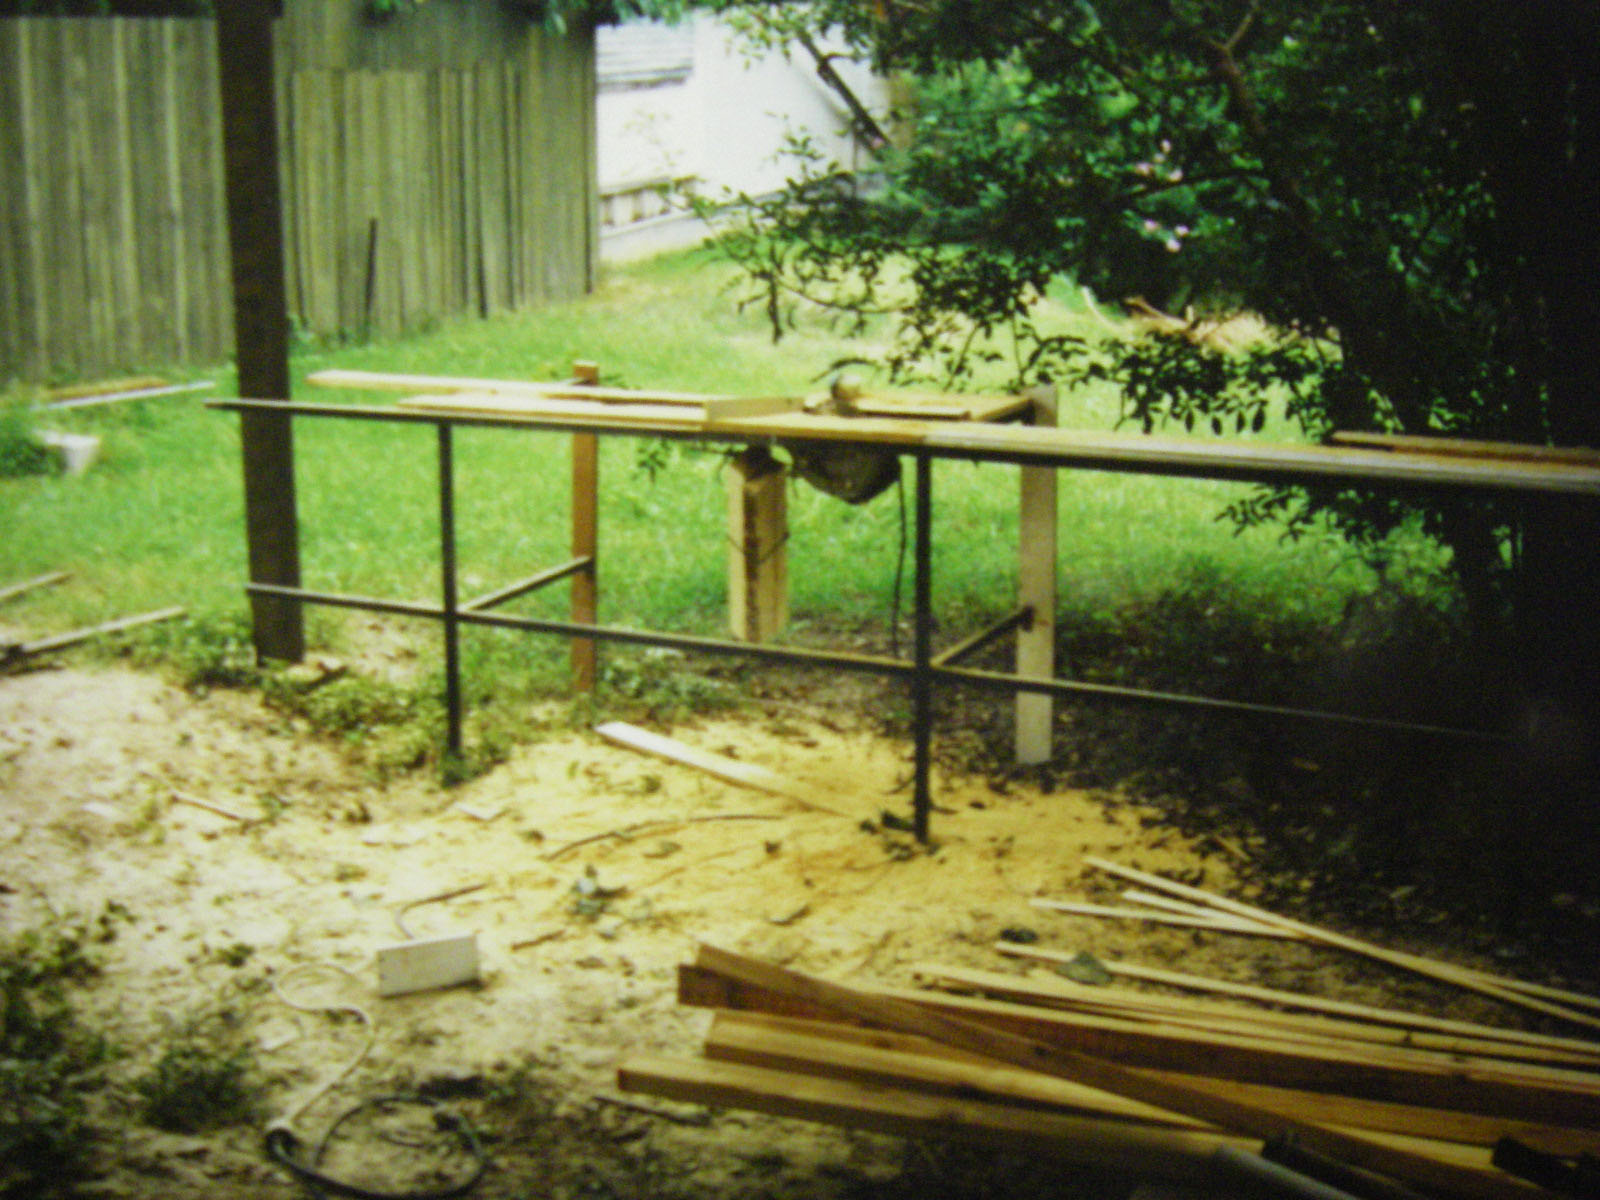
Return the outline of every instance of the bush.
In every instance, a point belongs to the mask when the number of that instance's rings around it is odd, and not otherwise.
[[[12,478],[53,473],[56,465],[54,456],[37,436],[25,409],[16,404],[0,404],[0,478]]]

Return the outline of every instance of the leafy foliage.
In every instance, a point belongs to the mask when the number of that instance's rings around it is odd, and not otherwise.
[[[1311,439],[1348,429],[1600,446],[1600,411],[1583,351],[1600,311],[1589,277],[1600,264],[1600,182],[1594,133],[1600,72],[1589,7],[1574,0],[1539,6],[1484,6],[1453,0],[1319,2],[1080,0],[938,0],[932,2],[823,0],[806,10],[817,25],[832,25],[879,68],[910,76],[897,133],[861,174],[798,144],[795,176],[782,195],[754,203],[751,220],[727,240],[779,332],[803,299],[859,320],[889,319],[898,336],[881,363],[891,375],[958,382],[1004,369],[1013,381],[1107,379],[1122,388],[1126,420],[1236,436],[1263,428],[1276,406]],[[1350,491],[1270,491],[1231,511],[1242,522],[1287,518],[1291,532],[1328,515],[1372,548],[1414,513],[1455,552],[1455,569],[1485,623],[1528,595],[1514,586],[1531,557],[1544,574],[1594,527],[1593,518],[1415,497],[1401,504]],[[1039,327],[1037,301],[1064,277],[1111,298],[1140,297],[1160,308],[1258,312],[1277,334],[1249,353],[1229,353],[1183,338],[1098,347]]]

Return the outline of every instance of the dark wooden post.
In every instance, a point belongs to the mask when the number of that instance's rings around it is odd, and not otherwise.
[[[273,49],[273,22],[282,12],[281,0],[217,0],[216,14],[226,196],[231,260],[239,395],[244,398],[285,401],[290,398],[288,320],[280,191]],[[251,412],[240,415],[250,582],[299,587],[300,579],[291,423],[287,415]],[[294,661],[304,656],[304,632],[300,601],[286,596],[251,596],[255,648],[259,656]]]

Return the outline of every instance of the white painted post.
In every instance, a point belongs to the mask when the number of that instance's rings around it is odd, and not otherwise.
[[[1053,677],[1055,670],[1055,620],[1057,593],[1057,470],[1052,467],[1022,467],[1020,473],[1018,605],[1032,607],[1032,623],[1017,633],[1016,672],[1024,676]],[[1047,694],[1022,692],[1016,698],[1015,753],[1018,764],[1040,764],[1052,758],[1053,698]],[[1059,417],[1055,388],[1046,385],[1028,393],[1033,403],[1032,423],[1054,427]]]

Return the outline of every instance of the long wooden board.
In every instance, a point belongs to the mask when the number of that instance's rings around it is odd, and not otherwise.
[[[1134,1067],[1212,1076],[1318,1091],[1581,1128],[1600,1127],[1600,1094],[1593,1089],[1547,1084],[1532,1086],[1496,1075],[1431,1064],[1361,1061],[1353,1056],[1331,1057],[1313,1048],[1260,1038],[1218,1037],[1148,1023],[1069,1015],[1029,1006],[899,989],[874,989],[870,994],[1078,1053],[1087,1053]],[[681,1003],[816,1019],[839,1019],[839,1014],[814,1003],[693,966],[679,969],[678,997]]]
[[[1480,972],[1347,936],[1234,900],[1094,856],[1084,856],[1085,864],[1122,878],[1264,924],[1301,934],[1308,939],[1501,1000],[1509,1004],[1593,1029],[1600,1029],[1600,1016],[1542,1000],[1519,990],[1515,981],[1500,979]]]
[[[472,393],[550,399],[585,400],[610,403],[703,406],[706,402],[731,398],[723,395],[674,391],[616,388],[578,382],[544,382],[490,378],[390,373],[340,369],[328,369],[310,374],[306,381],[315,386],[353,390],[368,390],[444,396],[457,393]],[[801,402],[798,398],[782,398],[790,409],[798,408]]]
[[[671,418],[669,404],[656,405],[662,414],[652,420],[647,412],[612,419],[618,406],[595,404],[592,412],[516,411],[510,406],[482,410],[481,415],[519,421],[533,428],[577,428],[622,434],[702,434],[709,438],[756,443],[865,443],[908,453],[924,451],[933,456],[1044,466],[1260,482],[1390,485],[1600,497],[1600,468],[1570,464],[1440,458],[1328,446],[1293,446],[1188,438],[1163,438],[1024,426],[868,417],[846,417],[787,412],[764,416],[731,416],[702,420]],[[319,406],[274,403],[275,414],[321,413]],[[252,411],[244,402],[222,402],[214,407]],[[461,407],[464,419],[479,410]]]
[[[558,394],[482,391],[466,391],[408,396],[398,402],[399,407],[445,413],[497,415],[539,420],[594,423],[608,427],[695,431],[717,422],[785,411],[787,402],[782,397],[708,397],[694,404],[653,399],[650,394],[633,394],[631,400],[597,398],[588,394],[591,389],[574,389]]]
[[[1363,446],[1397,452],[1451,457],[1493,458],[1539,462],[1565,462],[1600,467],[1600,451],[1582,447],[1562,447],[1438,436],[1371,433],[1355,431],[1335,431],[1329,440],[1338,445]]]
[[[846,818],[845,813],[824,803],[812,790],[799,782],[763,767],[692,747],[680,741],[622,722],[610,722],[595,727],[595,732],[610,742],[695,768],[727,782],[784,797],[812,810]]]
[[[1210,1158],[1218,1146],[1254,1147],[1249,1139],[1203,1132],[1145,1127],[1125,1121],[1026,1110],[1014,1106],[808,1076],[740,1064],[653,1056],[634,1056],[617,1069],[620,1088],[677,1100],[737,1108],[902,1136],[949,1140],[1177,1180],[1198,1181],[1205,1179]]]
[[[1600,1068],[1600,1043],[1487,1025],[1236,982],[1153,968],[1125,961],[1105,961],[1101,965],[1111,975],[1228,996],[1354,1020],[1342,1022],[1336,1027],[1344,1036],[1361,1036],[1359,1030],[1381,1028],[1417,1031],[1465,1040],[1451,1044],[1405,1033],[1409,1044],[1452,1052],[1487,1054]],[[997,942],[996,949],[1002,955],[1049,962],[1070,962],[1074,956],[1040,947]],[[1233,1006],[1211,1006],[1205,1010],[1273,1024],[1283,1024],[1285,1014]],[[1137,993],[1142,1003],[1174,1011],[1181,1007],[1171,998]]]
[[[1201,1123],[1134,1101],[1033,1072],[1018,1070],[917,1037],[832,1023],[759,1014],[718,1011],[704,1042],[707,1058],[859,1082],[1010,1104],[1053,1107],[1086,1114],[1142,1121],[1179,1128],[1210,1128]],[[1600,1131],[1579,1129],[1252,1083],[1188,1076],[1190,1085],[1249,1100],[1264,1107],[1337,1126],[1490,1147],[1505,1135],[1548,1152],[1567,1156],[1600,1151]]]
[[[1309,1149],[1370,1170],[1478,1200],[1509,1200],[1538,1194],[1519,1182],[1400,1146],[1312,1122],[1293,1119],[1251,1103],[1210,1093],[1175,1079],[1138,1070],[1113,1059],[1032,1039],[975,1021],[924,1008],[898,997],[871,993],[741,956],[709,945],[699,947],[697,965],[722,977],[814,1005],[837,1016],[880,1024],[1013,1065],[1063,1078],[1210,1122],[1237,1133],[1264,1138],[1290,1132]]]

